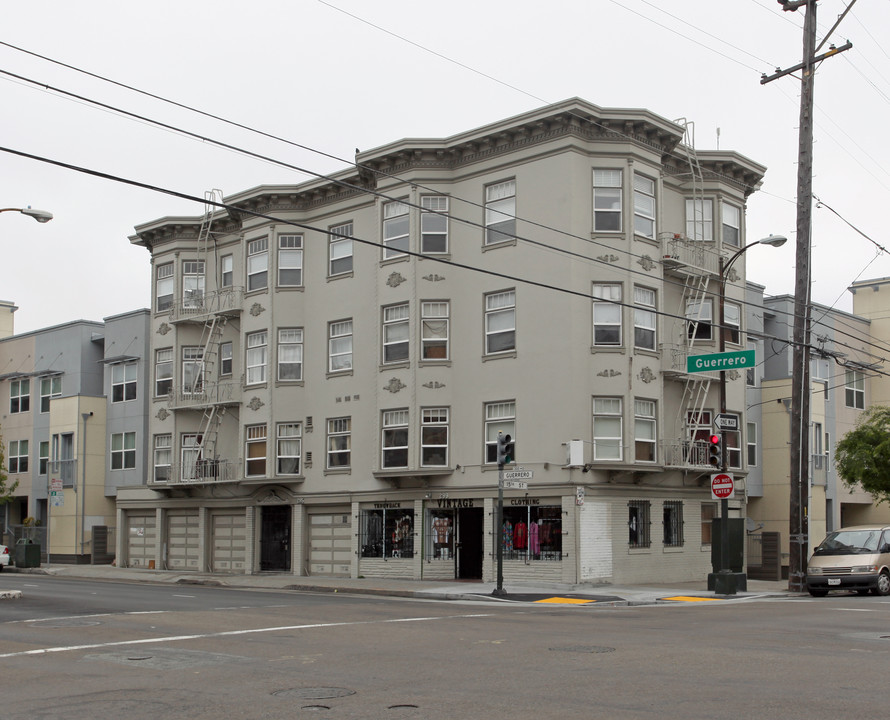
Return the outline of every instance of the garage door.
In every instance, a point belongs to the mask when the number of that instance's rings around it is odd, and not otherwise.
[[[349,576],[351,572],[352,552],[352,537],[350,512],[337,513],[309,514],[309,575]]]
[[[220,513],[211,515],[211,537],[212,541],[211,568],[212,572],[245,572],[246,562],[246,547],[247,541],[245,512],[241,511],[233,514]]]
[[[169,511],[167,518],[167,531],[166,535],[167,547],[167,568],[173,570],[200,570],[199,537],[199,517],[197,511]]]
[[[127,511],[127,555],[129,567],[146,568],[154,568],[157,544],[157,537],[156,516],[154,511],[143,512],[133,511]]]

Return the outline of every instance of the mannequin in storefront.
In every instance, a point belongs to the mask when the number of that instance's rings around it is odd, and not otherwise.
[[[449,544],[451,528],[451,518],[447,516],[434,516],[432,523],[432,527],[434,540],[434,555],[442,559],[448,559],[449,555]]]

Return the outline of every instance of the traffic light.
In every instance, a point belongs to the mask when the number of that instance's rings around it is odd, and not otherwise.
[[[713,434],[709,436],[708,445],[708,463],[718,468],[722,467],[723,460],[722,445],[722,437],[718,434]]]
[[[513,462],[514,446],[510,435],[499,431],[497,439],[497,462],[499,466]]]

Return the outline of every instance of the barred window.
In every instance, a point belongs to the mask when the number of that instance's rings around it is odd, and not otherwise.
[[[663,532],[664,536],[663,540],[665,547],[678,547],[682,546],[684,542],[683,535],[683,505],[682,501],[665,501],[663,505]]]
[[[646,548],[650,547],[650,502],[647,500],[633,500],[628,502],[628,516],[629,546],[633,548]]]

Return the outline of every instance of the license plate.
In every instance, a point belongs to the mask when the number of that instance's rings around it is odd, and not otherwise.
[[[830,586],[839,586],[841,583],[841,579],[839,578],[828,578],[827,583]]]

